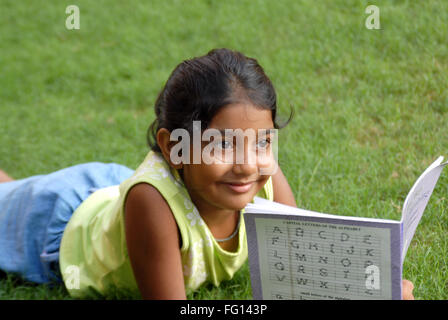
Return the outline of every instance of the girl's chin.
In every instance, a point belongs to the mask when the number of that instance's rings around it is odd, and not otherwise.
[[[215,203],[219,203],[222,209],[235,210],[242,210],[247,204],[251,202],[260,188],[257,184],[253,183],[251,186],[245,189],[243,188],[233,188],[228,186],[224,184],[219,184],[217,188],[213,188],[213,195],[210,195],[209,199],[213,198]]]
[[[226,199],[225,204],[223,201],[223,205],[226,209],[233,210],[240,210],[244,209],[245,206],[253,200],[254,196],[251,195],[253,194],[244,194],[240,195],[226,197]]]

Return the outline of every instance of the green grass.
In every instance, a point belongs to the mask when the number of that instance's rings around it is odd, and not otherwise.
[[[295,194],[298,205],[306,209],[337,214],[398,219],[404,199],[416,178],[439,155],[448,156],[448,48],[446,41],[448,26],[448,1],[374,1],[381,10],[381,30],[367,30],[364,26],[366,6],[372,2],[355,0],[225,1],[134,1],[118,2],[77,0],[61,1],[2,0],[0,14],[0,167],[16,178],[45,173],[72,165],[91,161],[116,162],[135,168],[148,152],[145,135],[147,127],[154,117],[152,106],[159,91],[174,67],[184,59],[204,54],[212,48],[227,47],[239,50],[257,59],[271,78],[277,90],[280,113],[286,116],[291,105],[295,111],[294,121],[280,133],[280,164]],[[448,257],[448,174],[444,171],[419,226],[404,263],[404,277],[414,282],[416,299],[448,299],[447,261]],[[60,287],[34,286],[9,275],[0,281],[0,299],[69,299],[65,289]],[[188,297],[196,299],[252,298],[247,265],[230,281],[217,288],[204,288]],[[65,7],[77,3],[81,12],[81,30],[70,31],[65,28]]]

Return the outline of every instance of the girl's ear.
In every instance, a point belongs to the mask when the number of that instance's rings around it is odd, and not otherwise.
[[[182,169],[183,165],[182,163],[178,164],[174,164],[171,160],[170,154],[171,150],[171,149],[176,143],[176,141],[170,141],[170,137],[171,133],[166,128],[162,128],[160,129],[159,129],[156,135],[157,143],[159,146],[161,150],[162,154],[165,159],[170,165],[172,168],[177,169],[177,170]]]

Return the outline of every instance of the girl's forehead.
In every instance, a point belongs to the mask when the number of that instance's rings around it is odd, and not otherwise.
[[[250,128],[269,129],[274,128],[274,125],[272,117],[272,111],[269,109],[263,109],[252,104],[248,103],[234,103],[226,106],[220,109],[210,122],[209,127],[220,129],[235,129],[239,128],[241,129]]]

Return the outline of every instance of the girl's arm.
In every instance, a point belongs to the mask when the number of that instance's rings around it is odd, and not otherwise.
[[[284,175],[278,166],[277,172],[272,176],[272,180],[274,192],[274,201],[291,206],[297,207],[296,202],[292,191]]]
[[[132,187],[127,196],[125,204],[125,225],[126,241],[130,260],[136,281],[143,299],[186,299],[180,252],[180,243],[177,225],[173,215],[166,201],[154,187],[145,183],[141,183]]]

